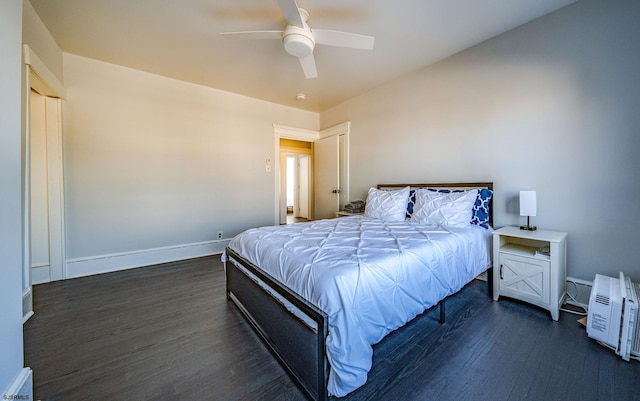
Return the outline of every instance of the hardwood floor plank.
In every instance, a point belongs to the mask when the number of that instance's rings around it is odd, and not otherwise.
[[[24,325],[25,347],[25,365],[33,368],[35,398],[45,401],[177,400],[305,400],[304,396],[258,338],[236,307],[226,299],[223,267],[218,256],[214,256],[34,286],[35,315]],[[640,362],[626,362],[587,337],[576,316],[562,313],[559,322],[553,322],[547,312],[529,305],[506,299],[494,302],[486,294],[486,282],[475,281],[447,301],[447,321],[443,324],[438,323],[438,308],[430,309],[374,346],[373,367],[364,386],[345,397],[340,401],[387,400],[472,400],[476,401],[525,400],[640,400],[636,385],[640,374]]]

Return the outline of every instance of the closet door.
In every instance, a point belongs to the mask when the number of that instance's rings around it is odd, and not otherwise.
[[[31,89],[29,105],[29,235],[30,284],[38,284],[63,279],[64,243],[63,212],[61,134],[60,129],[60,100],[42,95]]]
[[[30,253],[32,282],[36,284],[51,281],[50,261],[49,226],[49,201],[46,122],[46,98],[31,89],[29,106],[30,152],[29,156],[30,164]]]

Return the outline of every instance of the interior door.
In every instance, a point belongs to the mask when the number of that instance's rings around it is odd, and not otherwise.
[[[30,93],[29,116],[30,142],[30,168],[30,242],[31,276],[34,283],[51,282],[49,235],[49,207],[47,152],[46,98],[31,89]]]
[[[60,125],[60,100],[39,94],[31,89],[29,99],[29,189],[27,198],[29,203],[29,242],[28,246],[31,284],[36,284],[63,279],[64,242],[63,212],[61,138]]]
[[[314,142],[314,148],[315,206],[314,213],[315,219],[331,218],[335,217],[335,212],[339,210],[340,177],[339,152],[339,135],[334,135],[326,137]]]

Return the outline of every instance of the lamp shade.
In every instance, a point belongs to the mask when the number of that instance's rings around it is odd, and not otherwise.
[[[536,216],[536,191],[520,191],[520,216]]]

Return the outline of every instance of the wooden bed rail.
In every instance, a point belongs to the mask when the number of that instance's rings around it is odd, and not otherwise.
[[[324,401],[328,399],[327,389],[329,366],[326,354],[325,342],[328,334],[328,317],[324,312],[285,287],[230,248],[226,248],[227,261],[225,265],[225,271],[227,283],[227,298],[234,302],[272,353],[292,377],[301,390],[312,400]],[[289,311],[293,308],[305,315],[304,320]],[[264,287],[265,283],[269,290]]]

